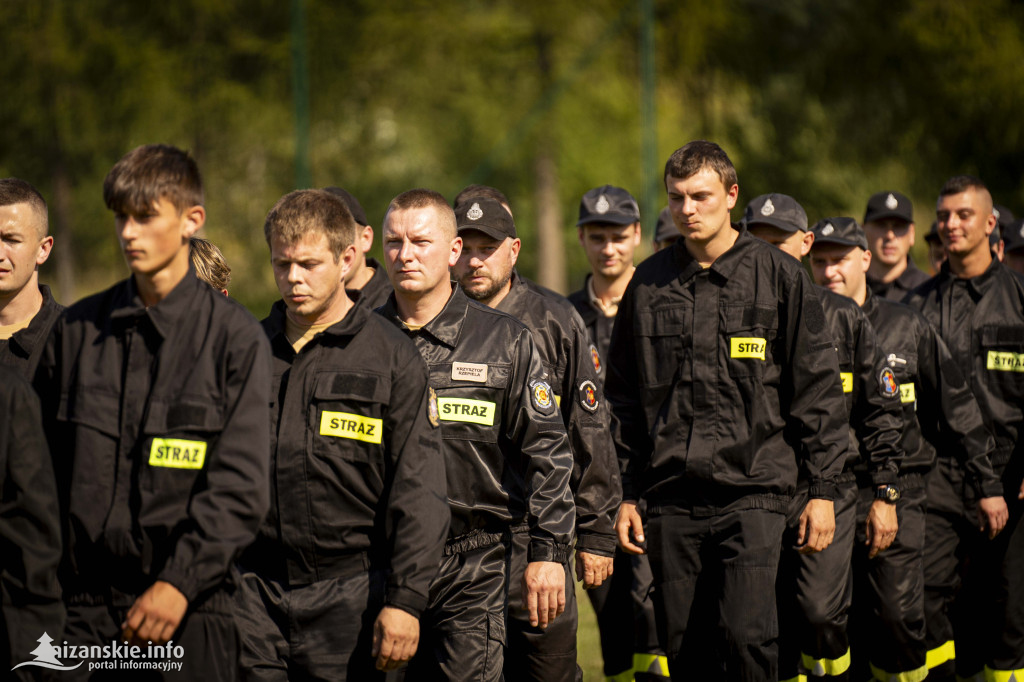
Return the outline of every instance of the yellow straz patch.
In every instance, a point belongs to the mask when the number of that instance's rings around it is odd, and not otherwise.
[[[207,447],[207,442],[177,439],[154,438],[151,446],[148,463],[150,466],[159,467],[196,470],[203,469]]]
[[[762,338],[750,337],[732,337],[730,340],[730,357],[737,358],[756,359],[765,360],[766,340]]]
[[[906,404],[915,402],[916,398],[915,385],[912,383],[904,383],[900,385],[901,403]]]
[[[840,375],[843,393],[851,393],[853,389],[853,374],[850,372],[841,372]]]
[[[382,420],[344,412],[323,411],[321,417],[319,434],[323,436],[331,436],[352,439],[379,445],[382,441]]]
[[[471,423],[489,426],[494,424],[496,404],[492,402],[469,399],[439,397],[437,402],[441,421]]]
[[[990,370],[1020,372],[1024,372],[1024,354],[1019,353],[996,351],[988,351],[986,368]]]

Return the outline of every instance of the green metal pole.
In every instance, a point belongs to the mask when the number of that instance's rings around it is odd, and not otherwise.
[[[312,178],[310,160],[310,130],[309,91],[307,57],[307,42],[305,0],[292,0],[291,13],[291,48],[294,110],[295,118],[295,188],[308,188],[312,186]]]
[[[654,0],[641,0],[641,33],[640,37],[641,49],[641,108],[643,183],[641,198],[642,220],[652,236],[661,206],[662,189],[660,185],[661,177],[657,155],[657,118],[655,96],[655,86],[656,74],[655,69]]]

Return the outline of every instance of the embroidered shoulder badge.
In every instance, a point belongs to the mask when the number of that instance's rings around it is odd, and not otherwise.
[[[603,368],[598,350],[595,345],[591,344],[590,349],[591,358],[594,366],[595,371],[599,376],[601,373]]]
[[[899,392],[899,385],[892,370],[886,367],[881,373],[879,379],[881,389],[884,396],[892,398],[896,396]]]
[[[579,389],[581,405],[590,412],[595,412],[599,405],[597,394],[597,388],[591,380],[587,380],[580,384]]]
[[[428,398],[428,419],[430,423],[434,428],[438,428],[440,424],[438,405],[438,399],[435,391],[432,387],[428,389],[429,393]]]
[[[546,412],[552,405],[552,395],[550,386],[545,382],[539,381],[531,384],[533,401],[536,407],[542,411]]]

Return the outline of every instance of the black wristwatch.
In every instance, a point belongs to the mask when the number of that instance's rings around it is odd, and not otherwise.
[[[898,488],[892,485],[887,484],[877,487],[875,490],[875,499],[882,500],[890,504],[895,504],[900,498],[900,492]]]

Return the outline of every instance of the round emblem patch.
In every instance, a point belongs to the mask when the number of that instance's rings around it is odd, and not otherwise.
[[[881,372],[879,380],[882,393],[887,397],[895,397],[899,392],[899,385],[892,370],[888,368],[886,368]]]
[[[552,403],[551,390],[549,385],[546,382],[540,381],[532,384],[532,394],[534,403],[537,408],[545,411],[551,407]]]
[[[590,352],[595,371],[599,376],[601,373],[603,368],[598,350],[595,345],[591,344],[590,347]]]
[[[592,381],[587,380],[582,383],[579,388],[581,405],[590,412],[594,412],[597,410],[599,403],[597,395],[597,389],[595,385]]]
[[[436,428],[440,425],[436,391],[432,388],[428,388],[429,393],[428,396],[428,419],[431,425]]]

